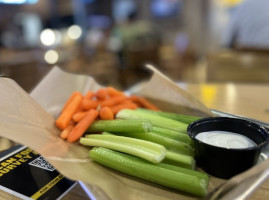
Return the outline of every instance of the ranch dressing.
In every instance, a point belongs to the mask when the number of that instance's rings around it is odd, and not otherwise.
[[[210,131],[206,132],[202,132],[198,134],[197,134],[195,138],[205,143],[215,146],[227,148],[239,149],[252,147],[256,146],[256,143],[247,137],[243,135],[236,133],[224,131]]]

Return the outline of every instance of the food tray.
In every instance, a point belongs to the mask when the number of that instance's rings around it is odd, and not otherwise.
[[[55,117],[72,91],[77,90],[84,93],[88,90],[95,90],[101,87],[91,77],[63,72],[58,68],[53,68],[51,72],[43,79],[31,93],[30,96],[11,80],[6,78],[0,78],[0,89],[2,93],[2,97],[0,101],[0,109],[4,112],[0,117],[0,136],[5,137],[13,141],[21,143],[35,150],[43,156],[57,169],[64,175],[71,179],[77,180],[85,186],[84,188],[90,192],[97,199],[153,199],[157,200],[182,199],[200,199],[197,197],[193,196],[143,181],[111,170],[98,165],[90,160],[88,156],[88,149],[77,144],[69,144],[62,140],[58,137],[59,131],[54,127]],[[206,116],[213,114],[221,116],[240,117],[214,110],[210,110],[166,77],[158,72],[154,71],[158,74],[152,78],[150,87],[144,87],[140,94],[144,95],[150,99],[155,99],[155,102],[166,106],[166,111],[197,113]],[[232,187],[234,190],[225,190],[225,194],[230,194],[234,197],[242,195],[242,191],[248,191],[248,195],[256,189],[266,177],[264,168],[256,170],[253,174],[257,175],[249,181],[248,176],[244,176],[240,180],[241,182],[245,181],[250,184],[242,184],[243,187]],[[210,194],[214,194],[230,182],[235,183],[231,180],[220,180],[212,177],[209,186],[209,190]],[[254,121],[268,128],[268,124],[255,120]],[[267,155],[267,147],[263,153]],[[266,164],[267,160],[261,162]],[[169,100],[169,104],[165,103]]]

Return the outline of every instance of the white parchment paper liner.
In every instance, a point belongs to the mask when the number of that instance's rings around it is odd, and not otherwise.
[[[95,91],[102,86],[95,82],[91,77],[82,75],[72,74],[62,71],[59,67],[54,67],[29,95],[18,86],[13,80],[6,78],[0,78],[0,89],[1,93],[0,104],[0,136],[27,146],[37,151],[43,156],[61,173],[68,178],[79,181],[85,185],[96,199],[134,200],[143,199],[160,199],[164,200],[173,199],[199,199],[198,197],[181,192],[173,190],[126,175],[96,164],[90,159],[88,154],[89,148],[82,146],[77,143],[73,144],[68,143],[59,138],[59,130],[54,126],[55,119],[63,105],[73,91],[78,91],[85,93],[89,90]],[[153,73],[152,78],[148,82],[143,84],[136,92],[152,100],[162,109],[166,111],[195,113],[194,114],[198,115],[208,116],[212,115],[211,111],[198,101],[153,67],[147,66]],[[226,181],[211,177],[209,187],[209,193],[213,190]]]

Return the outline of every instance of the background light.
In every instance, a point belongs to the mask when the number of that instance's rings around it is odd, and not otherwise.
[[[44,56],[44,60],[49,64],[53,64],[57,63],[59,59],[59,55],[57,51],[53,50],[50,50],[46,52]]]
[[[40,39],[43,45],[48,46],[50,46],[54,44],[56,40],[56,36],[53,30],[49,29],[45,29],[41,32],[40,37]]]
[[[67,31],[68,38],[69,36],[70,38],[75,40],[81,37],[82,33],[82,30],[80,26],[76,25],[73,25],[69,27]]]
[[[34,4],[38,2],[38,0],[0,0],[0,3],[9,4]]]

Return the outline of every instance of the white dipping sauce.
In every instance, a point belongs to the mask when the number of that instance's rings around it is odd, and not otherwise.
[[[210,131],[206,132],[202,132],[198,134],[197,134],[195,138],[205,143],[215,146],[227,148],[239,149],[253,147],[257,145],[256,143],[247,137],[243,135],[236,133],[224,131]]]

